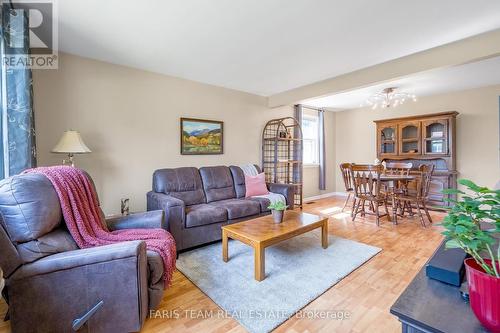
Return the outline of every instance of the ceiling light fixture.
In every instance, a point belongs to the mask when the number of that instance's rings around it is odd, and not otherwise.
[[[402,104],[407,100],[412,99],[415,103],[417,100],[416,95],[404,92],[396,92],[397,87],[390,87],[385,89],[381,92],[372,95],[364,102],[373,109],[381,108],[385,108],[396,107]]]

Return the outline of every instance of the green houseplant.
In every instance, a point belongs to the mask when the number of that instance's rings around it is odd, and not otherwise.
[[[284,202],[280,201],[275,201],[277,202],[271,203],[268,207],[268,209],[271,209],[272,215],[275,223],[281,223],[283,220],[284,212],[288,207]]]
[[[446,199],[452,203],[452,207],[446,208],[448,214],[444,219],[442,223],[445,229],[442,234],[446,236],[446,248],[461,248],[472,257],[465,260],[465,264],[469,289],[470,304],[476,316],[483,325],[493,332],[500,332],[500,246],[495,245],[500,234],[500,190],[492,190],[486,187],[479,186],[470,180],[462,179],[458,182],[465,187],[465,191],[454,189],[447,189],[442,192],[448,194],[458,195],[460,199]]]

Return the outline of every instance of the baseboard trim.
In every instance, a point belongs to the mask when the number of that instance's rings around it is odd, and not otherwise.
[[[337,196],[347,196],[347,193],[343,192],[328,192],[330,193],[325,193],[320,195],[308,197],[303,199],[304,202],[308,202],[317,200],[330,197]]]

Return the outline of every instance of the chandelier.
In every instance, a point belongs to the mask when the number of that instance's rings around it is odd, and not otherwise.
[[[390,88],[385,88],[382,92],[371,95],[366,101],[365,103],[373,109],[381,108],[385,108],[396,107],[403,104],[407,100],[412,99],[415,103],[417,99],[416,95],[404,92],[396,92],[397,87],[388,87]]]

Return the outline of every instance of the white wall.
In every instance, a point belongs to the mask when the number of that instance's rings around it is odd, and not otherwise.
[[[63,156],[49,153],[65,129],[78,129],[93,153],[76,157],[77,165],[87,170],[94,177],[105,213],[115,213],[119,211],[120,197],[131,198],[131,210],[136,211],[145,209],[145,194],[151,187],[151,175],[155,169],[167,167],[241,164],[251,162],[260,164],[261,132],[266,121],[273,118],[293,115],[292,106],[268,109],[265,98],[259,96],[65,54],[60,54],[60,70],[34,70],[34,102],[37,137],[37,149],[39,165],[59,164]],[[460,111],[457,121],[457,168],[460,173],[459,177],[469,178],[483,185],[494,186],[500,177],[499,160],[499,107],[500,85],[484,88],[420,98],[418,102],[387,110],[373,110],[365,108],[340,112],[327,112],[325,118],[327,161],[327,190],[318,191],[318,167],[304,168],[304,197],[343,190],[343,184],[337,169],[341,162],[372,163],[376,156],[374,120],[447,111]],[[180,156],[179,118],[184,116],[224,121],[224,154],[207,156]]]
[[[34,80],[34,103],[37,138],[38,165],[49,165],[58,164],[64,156],[49,153],[64,131],[71,128],[80,131],[84,140],[92,150],[92,154],[76,156],[76,163],[91,174],[96,184],[103,209],[106,214],[119,212],[121,197],[131,198],[131,211],[145,210],[145,193],[151,189],[152,174],[155,169],[169,167],[223,165],[254,163],[260,164],[261,140],[262,129],[267,121],[273,118],[294,115],[292,106],[268,109],[266,98],[250,94],[93,60],[63,53],[59,56],[59,70],[35,70],[33,74]],[[180,154],[180,116],[224,121],[224,155],[186,156]],[[309,196],[318,194],[317,170],[305,170],[305,194]],[[330,175],[328,192],[334,190],[333,166],[329,166]],[[328,127],[333,127],[333,115],[326,116]],[[328,162],[333,163],[333,144],[330,143],[331,156]]]
[[[343,162],[366,163],[372,163],[376,157],[376,128],[374,120],[441,112],[448,111],[458,111],[456,140],[457,154],[457,169],[459,173],[459,178],[467,178],[485,186],[493,187],[500,178],[499,149],[499,107],[500,85],[421,98],[416,103],[409,102],[397,108],[372,110],[367,108],[338,112],[335,115],[336,166]],[[337,173],[335,189],[343,192],[344,188],[340,173]]]

